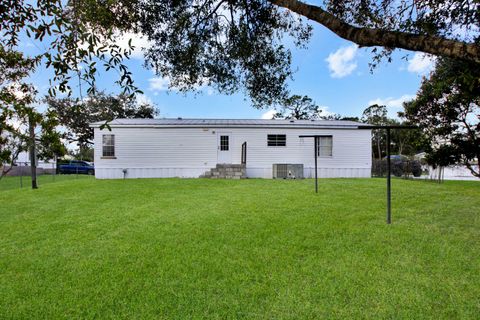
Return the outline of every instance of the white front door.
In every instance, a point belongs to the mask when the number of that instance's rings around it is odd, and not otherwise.
[[[232,163],[232,136],[230,132],[217,132],[217,163],[222,164],[228,164]]]

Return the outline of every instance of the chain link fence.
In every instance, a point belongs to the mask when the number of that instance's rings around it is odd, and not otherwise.
[[[27,188],[31,188],[31,169],[30,162],[17,162],[15,166],[8,168],[9,172],[0,181],[0,191],[6,190]],[[51,162],[53,163],[45,163],[36,169],[37,177],[37,183],[40,187],[43,184],[66,180],[90,178],[77,172],[72,174],[59,174],[58,169],[59,164]]]

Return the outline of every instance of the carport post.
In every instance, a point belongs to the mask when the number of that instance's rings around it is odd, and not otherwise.
[[[315,175],[315,192],[318,193],[318,159],[319,138],[321,137],[325,137],[325,135],[301,135],[298,137],[302,139],[305,138],[314,138],[314,155]]]
[[[318,158],[317,160],[318,154],[318,139],[319,139],[316,135],[314,138],[314,150],[315,168],[315,192],[318,193]]]
[[[415,126],[401,125],[360,125],[357,129],[365,129],[369,130],[378,129],[385,129],[387,134],[387,212],[386,223],[391,225],[391,158],[391,145],[391,129],[419,129]]]
[[[390,131],[391,131],[389,127],[386,128],[387,136],[387,213],[386,222],[387,224],[391,224],[391,157],[390,152],[391,154],[390,146],[391,142]]]

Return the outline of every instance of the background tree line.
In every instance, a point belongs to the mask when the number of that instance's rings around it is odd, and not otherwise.
[[[375,125],[408,125],[412,123],[403,117],[393,118],[388,117],[388,108],[384,105],[371,105],[364,110],[361,117],[327,113],[308,96],[292,95],[283,101],[272,118],[277,119],[320,120],[346,120],[360,122]],[[392,154],[412,156],[420,152],[428,150],[429,140],[420,128],[413,130],[392,130],[391,143],[392,141],[391,150]],[[372,155],[374,159],[381,159],[386,156],[386,135],[385,130],[376,129],[372,131]]]
[[[93,130],[89,125],[94,122],[105,121],[108,131],[108,122],[118,118],[154,118],[160,111],[152,104],[145,102],[138,102],[134,97],[123,94],[115,95],[97,91],[84,98],[63,98],[47,97],[42,101],[47,105],[47,109],[44,113],[40,113],[33,108],[25,105],[32,104],[30,100],[20,106],[26,110],[21,113],[17,112],[15,124],[0,127],[4,130],[0,132],[0,154],[3,164],[0,179],[7,174],[15,164],[20,152],[28,152],[35,155],[37,159],[49,160],[61,157],[69,153],[76,158],[88,161],[93,161]],[[30,133],[33,127],[36,139],[32,140]],[[15,97],[16,103],[23,101]],[[25,95],[24,98],[31,99],[31,96]],[[29,159],[32,164],[33,159]]]

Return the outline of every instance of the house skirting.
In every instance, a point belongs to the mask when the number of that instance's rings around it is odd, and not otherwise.
[[[185,178],[197,178],[212,168],[206,167],[173,167],[151,168],[95,168],[95,177],[98,179],[112,179],[135,178],[170,178],[174,177]],[[318,168],[318,178],[369,178],[371,175],[371,168]],[[247,178],[263,178],[272,179],[272,167],[248,167],[247,164],[246,173]],[[304,167],[304,178],[313,178],[315,175],[315,169],[312,167]]]

